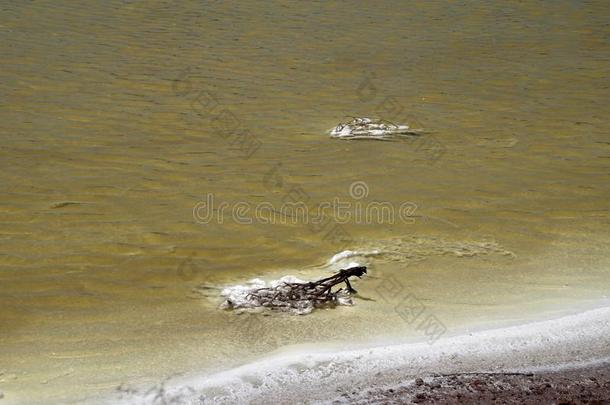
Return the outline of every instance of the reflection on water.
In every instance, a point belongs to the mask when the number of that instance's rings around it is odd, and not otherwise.
[[[517,318],[521,314],[601,296],[608,293],[608,160],[610,152],[607,129],[608,8],[604,2],[521,2],[515,5],[434,1],[388,2],[376,7],[334,2],[225,3],[193,1],[175,3],[153,0],[77,3],[5,1],[0,22],[2,59],[0,124],[2,141],[0,256],[0,385],[8,397],[28,394],[30,400],[80,398],[114,388],[124,381],[147,382],[175,372],[231,366],[289,343],[341,339],[340,326],[350,327],[354,340],[370,338],[370,329],[388,336],[417,337],[417,331],[397,321],[394,302],[363,300],[353,307],[315,313],[307,317],[264,317],[252,329],[190,292],[197,285],[238,283],[253,277],[292,274],[309,279],[321,274],[316,266],[344,248],[356,249],[373,241],[410,237],[459,244],[471,241],[495,243],[515,255],[488,254],[465,257],[443,255],[407,264],[378,257],[368,278],[357,288],[364,297],[381,281],[394,277],[452,329],[471,323]],[[417,203],[416,223],[377,224],[345,223],[338,234],[292,223],[242,225],[229,220],[202,225],[193,220],[193,206],[210,192],[228,203],[299,200],[308,204],[351,198],[347,190],[357,180],[369,185],[363,202],[382,201],[397,206],[406,201]],[[332,141],[325,132],[348,116],[373,116],[428,129],[427,143]],[[272,333],[277,322],[288,324],[282,333]]]

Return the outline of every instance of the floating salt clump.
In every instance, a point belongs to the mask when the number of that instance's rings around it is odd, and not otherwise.
[[[346,123],[340,123],[334,128],[330,130],[330,137],[341,139],[362,139],[385,140],[390,140],[393,138],[404,136],[416,136],[423,132],[421,129],[415,129],[411,128],[407,125],[398,125],[381,119],[361,118],[354,118]]]

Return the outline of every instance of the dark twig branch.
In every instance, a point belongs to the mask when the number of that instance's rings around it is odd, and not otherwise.
[[[273,309],[305,309],[312,306],[317,307],[336,304],[340,296],[355,294],[357,291],[350,285],[349,277],[362,277],[366,272],[366,266],[359,266],[341,270],[332,276],[315,281],[302,283],[285,282],[275,287],[267,287],[254,290],[248,294],[247,298],[253,302],[254,306],[258,306],[267,307]],[[346,283],[346,289],[341,288],[333,293],[332,287],[342,283]]]

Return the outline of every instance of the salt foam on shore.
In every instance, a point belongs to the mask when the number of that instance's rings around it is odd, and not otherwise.
[[[494,372],[529,371],[610,360],[610,307],[606,302],[604,307],[555,319],[443,338],[430,345],[424,342],[340,351],[319,347],[294,350],[213,375],[191,377],[173,381],[172,387],[165,386],[164,394],[178,403],[190,404],[209,403],[235,403],[314,402],[329,403],[345,391],[364,390],[368,387],[392,386],[409,378],[435,373]],[[149,403],[145,395],[130,398],[128,403]]]

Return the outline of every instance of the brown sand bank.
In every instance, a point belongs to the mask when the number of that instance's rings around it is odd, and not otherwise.
[[[366,403],[381,404],[402,404],[406,403],[429,404],[480,404],[484,403],[507,404],[610,404],[610,362],[597,366],[548,372],[526,373],[471,373],[423,376],[406,382],[394,388],[370,389],[365,399],[358,394],[357,398],[347,393],[342,395],[346,402],[362,404]],[[340,400],[334,403],[344,402]]]

